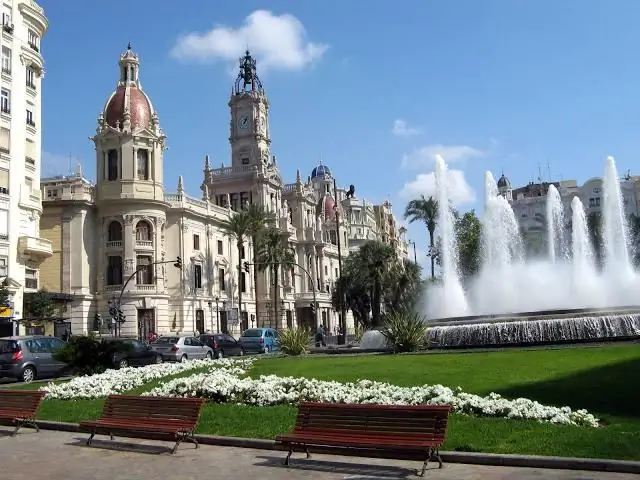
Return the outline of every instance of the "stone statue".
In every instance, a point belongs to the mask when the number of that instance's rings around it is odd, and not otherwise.
[[[320,216],[318,216],[317,221],[317,229],[318,231],[322,231],[323,226],[322,217]]]

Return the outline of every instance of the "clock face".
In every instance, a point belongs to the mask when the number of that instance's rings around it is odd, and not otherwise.
[[[238,125],[240,129],[246,129],[248,128],[250,123],[249,121],[249,117],[245,115],[244,115],[239,118]]]

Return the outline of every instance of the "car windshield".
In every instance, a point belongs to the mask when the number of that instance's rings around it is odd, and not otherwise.
[[[0,340],[0,354],[14,353],[20,350],[20,347],[17,341],[13,340]]]
[[[248,329],[250,330],[246,330],[242,335],[242,337],[261,337],[262,335],[262,330],[258,329]]]
[[[179,342],[179,337],[160,337],[152,344],[175,344]]]

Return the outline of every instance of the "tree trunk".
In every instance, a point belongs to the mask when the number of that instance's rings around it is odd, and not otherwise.
[[[278,276],[279,272],[279,265],[275,264],[273,269],[274,275],[274,308],[275,324],[275,328],[278,329],[279,327],[278,323],[279,318],[278,317],[279,287],[279,280]]]
[[[253,280],[255,300],[256,316],[256,323],[260,319],[258,306],[259,302],[258,295],[258,265],[256,265],[257,260],[258,256],[257,236],[252,236],[252,259],[254,264],[253,267]]]
[[[434,246],[434,232],[430,230],[429,231],[430,246],[429,248],[431,272],[431,275],[432,279],[435,279],[435,267]]]
[[[377,278],[374,283],[373,293],[372,298],[372,315],[373,317],[372,322],[374,327],[380,326],[381,322],[381,286],[380,282]]]
[[[244,245],[242,241],[238,240],[237,244],[238,252],[238,322],[242,322],[242,274],[242,250]],[[228,333],[227,331],[222,333]]]

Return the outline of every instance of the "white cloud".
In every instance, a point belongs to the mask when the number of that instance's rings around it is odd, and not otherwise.
[[[294,16],[290,14],[275,15],[268,10],[256,10],[245,18],[244,24],[236,28],[223,25],[217,25],[207,32],[193,32],[179,37],[170,54],[177,59],[205,62],[219,60],[235,62],[247,47],[258,60],[262,71],[269,69],[298,70],[321,58],[328,48],[326,44],[308,42],[303,24]]]
[[[410,125],[404,120],[400,119],[395,119],[391,132],[394,136],[401,137],[408,137],[418,135],[422,133],[421,129]]]
[[[448,164],[457,162],[461,162],[469,159],[482,157],[486,155],[485,151],[466,145],[454,145],[432,144],[417,149],[410,153],[403,156],[401,163],[402,168],[418,168],[432,165],[436,155],[441,155]]]
[[[450,199],[455,205],[459,205],[471,203],[475,200],[475,193],[471,186],[467,183],[463,170],[451,169],[447,173],[448,187]],[[435,173],[426,173],[418,174],[415,179],[405,184],[399,195],[402,199],[409,200],[423,195],[426,197],[432,196],[436,197],[436,184]]]

